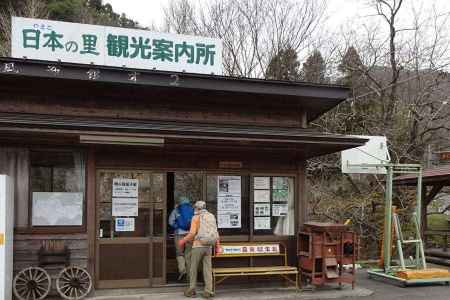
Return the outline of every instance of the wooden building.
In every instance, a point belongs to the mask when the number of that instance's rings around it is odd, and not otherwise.
[[[305,187],[306,159],[362,145],[366,140],[353,137],[319,132],[308,128],[309,123],[348,97],[348,89],[340,86],[240,78],[157,71],[150,71],[5,58],[0,58],[0,172],[11,176],[15,183],[15,271],[37,263],[37,252],[43,240],[64,240],[71,252],[71,263],[87,268],[95,279],[95,288],[126,287],[148,287],[168,284],[175,269],[173,242],[167,224],[168,215],[181,195],[193,200],[205,200],[210,211],[217,214],[218,180],[228,175],[238,177],[241,186],[239,224],[219,230],[223,241],[285,241],[289,246],[291,263],[295,263],[295,234],[306,219],[307,203]],[[132,231],[118,231],[112,206],[113,182],[115,178],[138,179],[138,215],[133,218]],[[261,224],[255,225],[254,206],[255,195],[266,193],[269,203],[286,202],[287,213],[277,216],[272,215]],[[259,177],[270,181],[264,193],[254,184]]]

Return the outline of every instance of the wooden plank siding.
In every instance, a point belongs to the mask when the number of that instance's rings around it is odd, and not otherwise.
[[[137,95],[128,95],[108,97],[102,96],[97,97],[81,96],[70,96],[30,95],[18,95],[2,92],[0,96],[0,112],[27,113],[102,118],[119,118],[141,120],[188,121],[204,123],[283,126],[292,127],[305,127],[306,115],[302,113],[298,105],[282,107],[271,104],[263,104],[252,101],[245,103],[233,104],[214,101],[206,99],[201,101],[197,99],[195,105],[185,99],[166,99],[149,95],[145,97]]]

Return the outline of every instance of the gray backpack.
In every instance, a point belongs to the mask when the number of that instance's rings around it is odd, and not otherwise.
[[[214,215],[206,211],[199,214],[200,221],[199,228],[195,239],[199,241],[202,245],[209,246],[213,246],[219,238],[217,227],[216,219]]]

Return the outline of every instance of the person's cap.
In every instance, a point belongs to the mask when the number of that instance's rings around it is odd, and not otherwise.
[[[181,204],[186,203],[190,203],[190,199],[188,197],[182,196],[179,198],[179,203]]]
[[[194,205],[194,208],[199,210],[207,208],[206,207],[206,203],[203,201],[196,201]]]

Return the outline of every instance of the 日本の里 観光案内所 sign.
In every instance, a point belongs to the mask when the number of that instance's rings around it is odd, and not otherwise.
[[[171,71],[222,75],[222,42],[218,39],[203,37],[150,32],[151,31],[64,22],[16,17],[12,17],[12,29],[11,50],[12,57],[65,62],[102,65],[144,69],[151,69]]]

